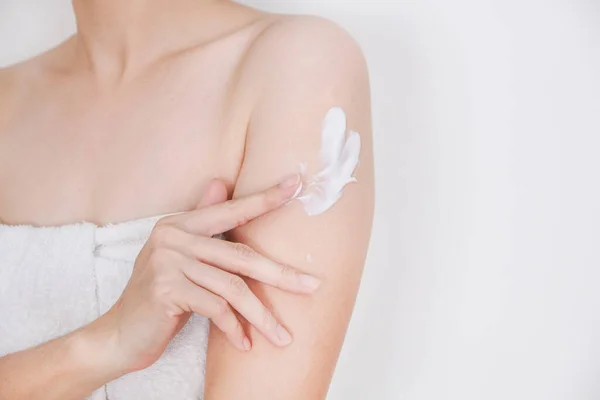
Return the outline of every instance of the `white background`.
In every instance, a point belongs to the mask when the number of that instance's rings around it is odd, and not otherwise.
[[[378,1],[372,0],[246,0],[247,4],[273,11],[316,14],[332,18],[350,31],[361,44],[371,65],[378,199],[371,251],[356,310],[329,397],[333,400],[383,399],[432,400],[453,399],[600,400],[600,224],[599,153],[600,143],[600,0],[453,0]],[[69,1],[0,0],[0,65],[11,63],[53,44],[74,30]]]

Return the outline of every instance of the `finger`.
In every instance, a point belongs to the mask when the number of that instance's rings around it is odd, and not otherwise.
[[[227,201],[228,196],[227,189],[223,181],[216,179],[212,179],[206,186],[200,201],[195,209],[199,209]]]
[[[303,273],[287,265],[278,263],[260,254],[250,247],[241,243],[234,243],[219,239],[194,235],[188,233],[173,226],[177,231],[172,235],[172,239],[168,246],[189,257],[238,275],[242,275],[289,292],[304,294],[314,293],[320,285],[320,280],[315,277]]]
[[[237,227],[245,224],[251,220],[279,207],[292,198],[301,190],[300,176],[294,173],[277,185],[261,192],[244,197],[181,214],[170,217],[171,221],[190,233],[211,236],[226,232]]]
[[[242,351],[249,351],[251,347],[250,341],[246,335],[240,322],[226,300],[200,287],[185,279],[184,282],[177,292],[177,301],[179,306],[187,312],[193,312],[211,319],[211,320],[226,336],[231,343],[237,348]]]
[[[190,262],[184,263],[182,267],[185,274],[192,282],[199,286],[207,289],[213,293],[223,298],[240,314],[273,344],[279,346],[285,346],[292,342],[292,338],[288,331],[280,324],[277,321],[273,315],[251,291],[243,279],[238,276],[194,260],[188,259]]]

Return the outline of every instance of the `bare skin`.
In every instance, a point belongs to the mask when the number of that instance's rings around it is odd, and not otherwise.
[[[245,244],[269,261],[319,278],[322,284],[313,295],[297,296],[294,289],[276,284],[264,273],[266,262],[255,266],[248,282],[248,299],[267,306],[275,319],[291,332],[292,344],[282,344],[248,314],[241,319],[245,330],[211,329],[207,365],[205,399],[324,399],[352,310],[369,239],[373,202],[373,182],[369,90],[365,62],[353,41],[335,25],[316,18],[269,15],[222,0],[132,1],[74,1],[79,33],[48,53],[0,71],[0,222],[7,224],[58,225],[84,219],[101,224],[176,211],[183,211],[225,200],[222,195],[206,199],[213,177],[222,180],[229,195],[238,198],[257,193],[298,170],[298,162],[309,162],[309,173],[318,167],[321,119],[332,105],[346,109],[349,126],[361,133],[363,148],[356,176],[359,183],[348,187],[337,205],[322,216],[308,217],[296,201],[230,231],[229,240]],[[160,346],[144,345],[143,357],[124,341],[114,346],[115,311],[68,336],[17,355],[0,358],[0,371],[10,371],[11,393],[0,391],[0,398],[30,398],[32,386],[49,399],[81,398],[98,386],[149,363],[160,354]],[[180,312],[208,314],[198,296],[188,295]],[[170,258],[185,252],[185,235],[174,236]],[[141,289],[123,297],[129,305],[144,297]],[[251,341],[252,351],[244,351],[244,334]],[[141,253],[135,266],[149,264]],[[239,311],[247,305],[227,302]],[[248,276],[240,271],[227,271],[238,276]],[[231,265],[216,265],[223,272]],[[31,385],[32,375],[37,377],[37,385]],[[215,247],[204,247],[204,255]]]
[[[226,335],[233,346],[243,352],[251,351],[252,344],[233,310],[250,323],[254,324],[275,346],[287,346],[291,340],[289,333],[249,289],[241,276],[246,276],[292,293],[309,294],[316,290],[320,282],[315,278],[264,258],[245,245],[215,239],[214,235],[224,233],[279,207],[291,199],[300,184],[300,176],[292,175],[276,186],[260,193],[225,202],[216,191],[224,188],[219,181],[213,181],[204,195],[197,210],[163,218],[156,225],[136,260],[131,277],[122,295],[109,311],[94,322],[60,338],[38,346],[0,358],[0,397],[10,399],[42,397],[52,399],[79,398],[105,383],[122,375],[149,367],[161,356],[169,343],[194,313],[208,317]],[[23,377],[31,374],[35,376],[24,381]]]
[[[54,225],[80,220],[88,220],[99,224],[194,208],[204,187],[211,178],[221,178],[232,189],[240,167],[250,104],[236,84],[236,72],[248,48],[273,17],[223,2],[181,0],[176,8],[164,1],[150,4],[136,0],[123,4],[113,1],[74,2],[79,15],[80,33],[54,49],[38,57],[0,72],[0,187],[0,217],[4,223],[30,223],[38,225]],[[164,30],[149,24],[166,19]],[[129,13],[146,17],[128,17]],[[21,168],[25,159],[29,168]]]

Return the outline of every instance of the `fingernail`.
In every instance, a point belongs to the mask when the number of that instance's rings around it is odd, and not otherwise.
[[[295,199],[301,192],[303,188],[303,184],[301,181],[300,184],[297,189],[293,196],[292,195],[292,199]]]
[[[310,275],[304,274],[300,274],[299,277],[299,282],[305,287],[311,290],[312,291],[316,291],[320,285],[321,281],[318,279]]]
[[[290,188],[291,187],[297,185],[300,180],[300,178],[299,174],[294,174],[285,178],[279,183],[279,187],[282,189]]]
[[[292,341],[291,335],[289,333],[282,325],[277,325],[276,332],[278,338],[282,344],[287,345]]]
[[[251,344],[248,338],[246,337],[245,337],[242,342],[244,350],[246,351],[250,351],[251,349]]]

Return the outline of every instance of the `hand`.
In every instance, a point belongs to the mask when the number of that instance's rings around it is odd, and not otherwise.
[[[316,278],[302,274],[288,266],[279,264],[260,255],[245,245],[211,237],[231,230],[279,207],[293,197],[300,184],[299,176],[293,175],[277,186],[247,197],[206,206],[206,203],[214,203],[215,199],[204,199],[202,206],[194,211],[165,217],[157,222],[149,238],[136,260],[130,280],[119,300],[103,318],[115,338],[120,360],[128,371],[143,369],[155,362],[164,351],[168,343],[185,324],[193,312],[210,318],[215,325],[224,332],[234,346],[243,351],[250,350],[251,344],[235,314],[234,309],[276,346],[285,346],[291,342],[291,336],[272,314],[250,290],[240,274],[290,292],[305,294],[314,292],[320,283]],[[209,195],[220,190],[213,188],[206,191]]]

